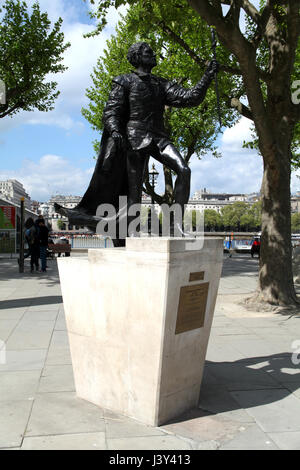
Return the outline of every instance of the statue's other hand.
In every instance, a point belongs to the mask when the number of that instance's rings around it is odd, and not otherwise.
[[[219,71],[220,66],[216,59],[214,59],[209,62],[207,69],[208,74],[213,78],[215,77],[216,73],[220,72]]]
[[[123,147],[124,141],[124,137],[119,132],[115,131],[113,131],[111,136],[112,136],[113,139],[116,143],[119,148]]]

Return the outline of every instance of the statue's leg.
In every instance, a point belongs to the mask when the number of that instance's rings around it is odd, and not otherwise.
[[[151,155],[161,163],[175,172],[177,177],[174,190],[174,202],[179,205],[181,209],[180,213],[177,211],[170,213],[170,230],[169,234],[172,236],[189,236],[188,234],[184,233],[183,222],[185,206],[188,202],[190,193],[190,181],[191,173],[190,169],[175,146],[171,143],[162,149],[159,148],[159,142],[157,146],[153,146],[153,153],[151,150]]]
[[[146,162],[148,161],[148,157],[145,153],[141,152],[128,151],[127,156],[127,164],[128,184],[129,188],[128,193],[128,212],[130,208],[133,210],[133,205],[139,205],[140,207],[141,202],[143,183]],[[133,220],[137,218],[138,214],[134,210],[135,215],[128,215],[128,226]],[[129,229],[128,234],[130,236],[135,236],[136,232],[135,230],[131,233]]]
[[[175,185],[174,193],[174,197],[175,203],[179,203],[182,209],[182,214],[184,211],[184,205],[188,203],[190,192],[190,183],[191,173],[190,169],[179,152],[173,144],[169,144],[161,151],[156,147],[154,151],[150,154],[156,159],[176,173],[177,177]]]

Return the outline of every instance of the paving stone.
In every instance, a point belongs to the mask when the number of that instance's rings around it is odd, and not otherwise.
[[[228,390],[250,390],[270,388],[278,388],[278,384],[270,375],[263,371],[256,369],[253,365],[246,362],[222,362],[224,363],[209,364],[209,371],[216,380],[217,383],[225,385]]]
[[[216,414],[234,422],[245,423],[250,423],[255,421],[245,410],[243,410],[235,399],[232,397],[231,393],[227,390],[225,386],[215,385],[209,385],[203,384],[201,390],[199,403],[198,407],[203,411],[211,413]]]
[[[268,433],[270,437],[276,444],[280,450],[300,450],[300,434],[299,430],[294,432],[284,432],[272,433]]]
[[[231,343],[233,347],[242,353],[245,357],[250,358],[280,354],[283,356],[289,354],[289,350],[288,345],[283,345],[278,342],[274,341],[270,341],[265,339],[256,337],[237,336],[231,338]]]
[[[13,331],[16,327],[19,321],[18,319],[0,319],[0,339],[3,341],[7,341],[8,338]]]
[[[241,426],[238,434],[232,439],[225,443],[220,446],[219,450],[274,450],[278,450],[278,447],[269,436],[265,433],[255,424],[254,424],[246,428]]]
[[[209,341],[207,353],[206,357],[207,361],[212,362],[221,362],[226,361],[230,362],[239,360],[243,360],[247,358],[247,355],[244,354],[237,350],[230,344],[230,340],[226,339],[223,337],[217,337],[212,335]]]
[[[20,320],[24,315],[27,309],[27,307],[21,307],[23,308],[9,309],[5,309],[1,310],[0,308],[0,319],[3,320]]]
[[[55,326],[55,330],[62,331],[66,331],[67,329],[65,317],[64,311],[61,311],[60,309]]]
[[[41,370],[44,366],[47,352],[46,348],[41,350],[15,350],[17,351],[10,350],[6,351],[6,364],[0,364],[0,372],[11,371],[20,371],[24,370],[26,371],[37,370]]]
[[[237,402],[251,415],[265,432],[277,432],[300,431],[300,416],[299,412],[300,406],[300,400],[289,392],[287,389],[270,389],[268,390],[263,390],[232,392],[232,395]]]
[[[75,429],[77,433],[98,432],[102,432],[106,429],[103,417],[103,411],[98,407],[76,397],[75,393],[63,392],[61,393],[42,393],[38,395],[34,403],[27,430],[26,437],[31,436],[37,436],[74,433]]]
[[[32,406],[32,401],[27,400],[25,401],[11,401],[2,401],[1,404],[0,436],[0,448],[20,447],[22,442],[23,437]]]
[[[69,348],[61,348],[57,349],[57,348],[50,347],[48,353],[46,363],[46,365],[71,365],[72,361],[70,352]]]
[[[68,333],[65,331],[54,331],[52,337],[50,346],[50,350],[59,349],[68,349],[69,347]]]
[[[158,428],[145,425],[134,420],[114,413],[104,409],[104,414],[106,426],[106,434],[107,438],[117,438],[138,437],[147,436],[162,435],[166,435]]]
[[[300,399],[300,384],[297,382],[284,382],[283,381],[282,386],[287,389],[291,392],[298,398]]]
[[[38,387],[40,376],[40,371],[19,371],[15,372],[0,372],[0,401],[17,400],[26,400],[33,399],[36,393]]]
[[[14,331],[10,336],[6,344],[7,350],[28,349],[47,349],[49,346],[55,321],[38,321],[26,320],[22,319],[18,324]]]
[[[221,441],[231,436],[235,436],[239,429],[241,424],[238,420],[234,421],[221,415],[215,414],[199,409],[195,409],[188,412],[167,424],[161,427],[161,429],[176,435],[199,442],[212,441],[210,440]]]
[[[48,364],[44,369],[40,380],[40,384],[38,390],[39,393],[52,392],[71,392],[75,391],[75,388],[72,365],[56,365],[52,366]]]
[[[22,450],[92,450],[106,450],[105,432],[97,432],[99,433],[74,434],[58,435],[38,437],[26,437],[23,442]]]
[[[28,310],[25,314],[22,320],[23,321],[56,321],[58,314],[59,313],[55,310],[50,310],[34,311]]]

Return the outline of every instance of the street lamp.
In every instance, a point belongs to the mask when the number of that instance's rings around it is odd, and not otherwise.
[[[154,163],[153,163],[152,167],[152,171],[149,172],[150,185],[151,185],[154,194],[156,183],[157,183],[157,179],[159,174],[156,170]],[[152,193],[151,198],[151,204],[154,205],[154,198]]]
[[[148,213],[148,232],[151,233],[151,218],[152,210],[154,214],[154,203],[155,205],[154,197],[155,185],[156,187],[157,179],[159,174],[156,170],[154,163],[153,163],[151,172],[150,170],[149,173],[149,181],[152,188],[151,203],[151,208],[149,212]]]

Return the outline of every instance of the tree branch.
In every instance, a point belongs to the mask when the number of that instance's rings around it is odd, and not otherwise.
[[[215,25],[218,34],[224,44],[238,59],[240,63],[245,60],[250,54],[255,52],[251,43],[242,35],[238,24],[227,21],[224,17],[217,14],[217,11],[208,0],[187,0],[193,9],[210,25]],[[220,0],[218,3],[221,4]]]
[[[253,121],[254,121],[253,115],[250,109],[242,103],[241,102],[238,98],[234,97],[233,98],[229,98],[230,106],[235,109],[243,116]]]
[[[182,46],[182,47],[194,61],[196,63],[204,69],[207,64],[207,62],[197,55],[180,36],[171,29],[164,21],[160,21],[158,24],[166,34],[170,37],[177,43]],[[220,64],[220,71],[224,71],[233,75],[237,75],[241,76],[242,74],[241,70],[238,68],[231,67],[227,65]]]
[[[243,8],[247,15],[251,17],[256,24],[261,24],[261,16],[259,12],[252,3],[248,0],[239,0],[240,2],[241,7]]]
[[[16,109],[21,108],[26,104],[22,101],[18,101],[15,105],[10,108],[7,108],[5,112],[0,113],[0,119],[3,118],[12,113],[16,110]]]
[[[230,19],[234,24],[239,24],[240,12],[241,6],[237,4],[239,3],[237,2],[231,1],[230,3],[231,5],[229,10],[225,17],[226,19]]]
[[[258,24],[256,32],[253,41],[252,39],[252,43],[255,49],[257,49],[259,44],[261,41],[265,33],[266,27],[270,17],[271,11],[270,6],[271,5],[267,4],[262,12],[261,17],[261,22]]]
[[[182,47],[188,54],[197,64],[203,68],[205,67],[206,63],[206,62],[197,55],[188,45],[188,44],[163,21],[160,21],[158,24],[166,34],[172,38],[175,42],[182,46]]]

